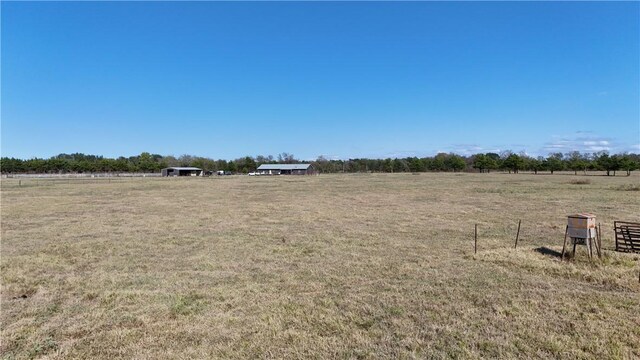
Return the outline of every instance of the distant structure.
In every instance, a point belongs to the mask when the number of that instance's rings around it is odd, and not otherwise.
[[[311,164],[261,164],[257,169],[257,173],[261,175],[312,175],[316,173],[315,170]]]
[[[174,176],[203,176],[203,170],[199,168],[193,167],[169,167],[167,168],[163,168],[161,171],[163,177]]]

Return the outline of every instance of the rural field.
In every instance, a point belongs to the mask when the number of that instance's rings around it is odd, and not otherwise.
[[[424,173],[257,177],[161,178],[66,180],[1,180],[1,357],[8,359],[39,358],[136,359],[246,358],[504,358],[625,359],[640,358],[640,255],[613,252],[613,220],[640,221],[640,177],[507,174],[438,174]],[[604,259],[590,264],[583,245],[572,262],[561,262],[559,258],[568,213],[595,212],[603,230]],[[513,248],[519,218],[523,221],[517,250]],[[474,254],[474,224],[479,224],[478,251]]]

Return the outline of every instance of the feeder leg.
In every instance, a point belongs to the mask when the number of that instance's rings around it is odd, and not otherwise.
[[[568,226],[568,224],[565,231],[563,246],[561,260],[563,261],[564,259],[566,247],[567,240]]]
[[[573,242],[573,249],[572,254],[573,252],[573,257],[575,260],[576,255],[576,251],[577,239],[575,238],[571,238]]]

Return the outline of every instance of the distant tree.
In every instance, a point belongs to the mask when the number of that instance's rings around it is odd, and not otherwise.
[[[138,157],[137,164],[138,169],[143,172],[154,172],[156,169],[155,162],[153,158],[150,153],[146,152],[142,152]]]
[[[102,159],[97,162],[97,168],[96,170],[100,172],[111,172],[114,170],[115,166],[115,160],[111,159]]]
[[[630,155],[628,154],[622,154],[619,159],[620,170],[621,169],[626,171],[627,176],[631,176],[631,171],[636,170],[640,168],[640,163]]]
[[[509,170],[509,172],[513,171],[513,173],[518,173],[519,171],[520,170],[524,168],[525,163],[523,159],[520,155],[514,154],[510,154],[503,162],[503,167]]]
[[[438,171],[446,171],[447,169],[446,162],[448,155],[449,154],[443,153],[438,153],[432,160],[430,163],[431,166],[429,170]]]
[[[613,176],[617,175],[616,174],[616,171],[621,169],[621,155],[620,155],[617,154],[610,157],[610,170],[613,171]]]
[[[464,170],[466,168],[466,164],[465,160],[461,156],[454,154],[449,154],[449,155],[445,161],[445,164],[448,169],[453,171],[456,172]]]
[[[257,155],[259,156],[256,156],[255,160],[257,164],[257,165],[273,163],[274,161],[274,157],[271,155],[265,156],[261,155]]]
[[[205,171],[212,171],[217,170],[216,163],[214,160],[208,158],[200,157],[194,157],[192,161],[188,165],[191,166],[199,168]]]
[[[530,157],[526,159],[526,165],[529,170],[534,172],[534,174],[537,174],[539,170],[540,171],[544,169],[544,158],[540,157],[536,158]]]
[[[317,157],[317,158],[312,164],[314,168],[317,172],[324,173],[332,173],[336,172],[335,168],[333,163],[323,156],[321,155]]]
[[[408,159],[408,163],[409,169],[411,172],[421,172],[425,170],[425,168],[424,164],[422,160],[416,157],[413,157]]]
[[[229,161],[227,164],[226,168],[225,170],[230,172],[233,173],[237,173],[238,169],[236,163],[233,161]]]
[[[249,173],[247,172],[253,171],[257,168],[255,160],[251,157],[250,156],[246,156],[246,157],[235,160],[238,172],[245,173]]]
[[[2,157],[0,160],[0,169],[2,173],[20,173],[25,171],[24,169],[23,160],[14,158]]]
[[[473,156],[473,168],[478,169],[480,173],[483,173],[487,168],[487,156],[484,154],[477,154]]]
[[[487,158],[487,172],[490,172],[490,170],[494,170],[499,169],[500,165],[500,159],[498,154],[492,153],[489,153],[485,154]]]
[[[552,172],[567,168],[573,170],[600,169],[609,172],[623,169],[629,174],[640,167],[640,154],[626,154],[610,155],[605,152],[596,153],[592,157],[575,152],[567,154],[565,159],[561,153],[552,154],[546,159],[540,157],[536,159],[529,157],[526,153],[514,154],[508,150],[499,155],[495,153],[477,154],[470,157],[465,157],[455,154],[440,153],[432,157],[411,157],[392,159],[379,159],[361,158],[344,160],[331,160],[321,157],[313,162],[315,168],[322,172],[380,172],[459,171],[472,167],[482,172],[500,168],[510,171],[530,170],[536,172],[547,169]],[[177,158],[144,152],[139,155],[129,157],[107,158],[100,156],[80,153],[60,154],[47,159],[35,158],[26,160],[4,157],[0,158],[0,169],[3,174],[14,173],[115,172],[156,172],[167,166],[195,166],[207,171],[222,170],[236,172],[246,172],[254,170],[259,164],[275,162],[273,156],[258,156],[254,158],[247,156],[230,161],[199,157],[185,154]],[[298,162],[292,154],[281,153],[277,159],[283,162],[292,163]]]
[[[620,166],[619,160],[617,156],[610,156],[607,151],[602,151],[595,154],[595,161],[599,169],[606,171],[606,175],[609,176],[611,171],[614,171],[614,175],[615,177],[615,172]]]
[[[567,163],[568,168],[574,171],[574,175],[577,175],[577,171],[585,171],[587,166],[587,162],[582,154],[577,151],[569,153],[565,156]]]
[[[499,158],[499,155],[494,153],[489,153],[485,154],[477,154],[473,156],[473,167],[477,169],[481,172],[485,172],[489,173],[491,171],[499,168],[498,162]]]
[[[132,171],[131,169],[131,165],[128,160],[124,157],[120,157],[114,161],[114,171],[119,172],[128,172]]]
[[[162,160],[163,161],[165,166],[163,167],[172,167],[179,166],[179,161],[174,156],[170,155],[166,156],[164,156]]]
[[[196,159],[194,156],[183,154],[178,159],[179,166],[183,167],[187,167],[192,166],[194,162]]]
[[[289,164],[297,163],[298,162],[295,158],[294,155],[289,153],[284,152],[278,155],[278,163]]]
[[[551,173],[552,174],[556,171],[560,171],[564,169],[564,164],[562,160],[563,156],[562,153],[551,153],[547,158],[545,162],[545,166]]]
[[[405,160],[396,158],[396,159],[393,160],[393,172],[407,172],[409,171],[409,167],[406,161]]]
[[[392,173],[394,169],[393,164],[393,160],[390,158],[388,158],[383,161],[383,165],[382,167],[383,171],[388,173]]]
[[[229,170],[229,166],[227,161],[225,160],[217,160],[216,163],[214,170],[220,170],[227,171]]]
[[[499,169],[503,171],[507,171],[510,173],[512,170],[508,163],[506,165],[505,162],[513,153],[511,150],[505,150],[500,152],[499,157],[497,160],[497,164]]]

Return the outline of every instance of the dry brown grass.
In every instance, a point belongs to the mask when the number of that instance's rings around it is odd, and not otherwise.
[[[586,188],[569,185],[565,177],[497,174],[382,174],[378,175],[324,175],[316,177],[220,177],[201,179],[138,179],[66,183],[53,181],[36,183],[2,180],[2,232],[1,355],[6,358],[239,358],[640,358],[640,311],[639,256],[612,252],[612,220],[639,221],[640,199],[615,189],[638,178],[594,177]],[[567,213],[594,212],[604,227],[605,259],[590,265],[582,248],[572,263],[558,260]],[[473,255],[473,224],[479,223],[479,253]],[[518,250],[512,248],[518,218],[523,220]]]

